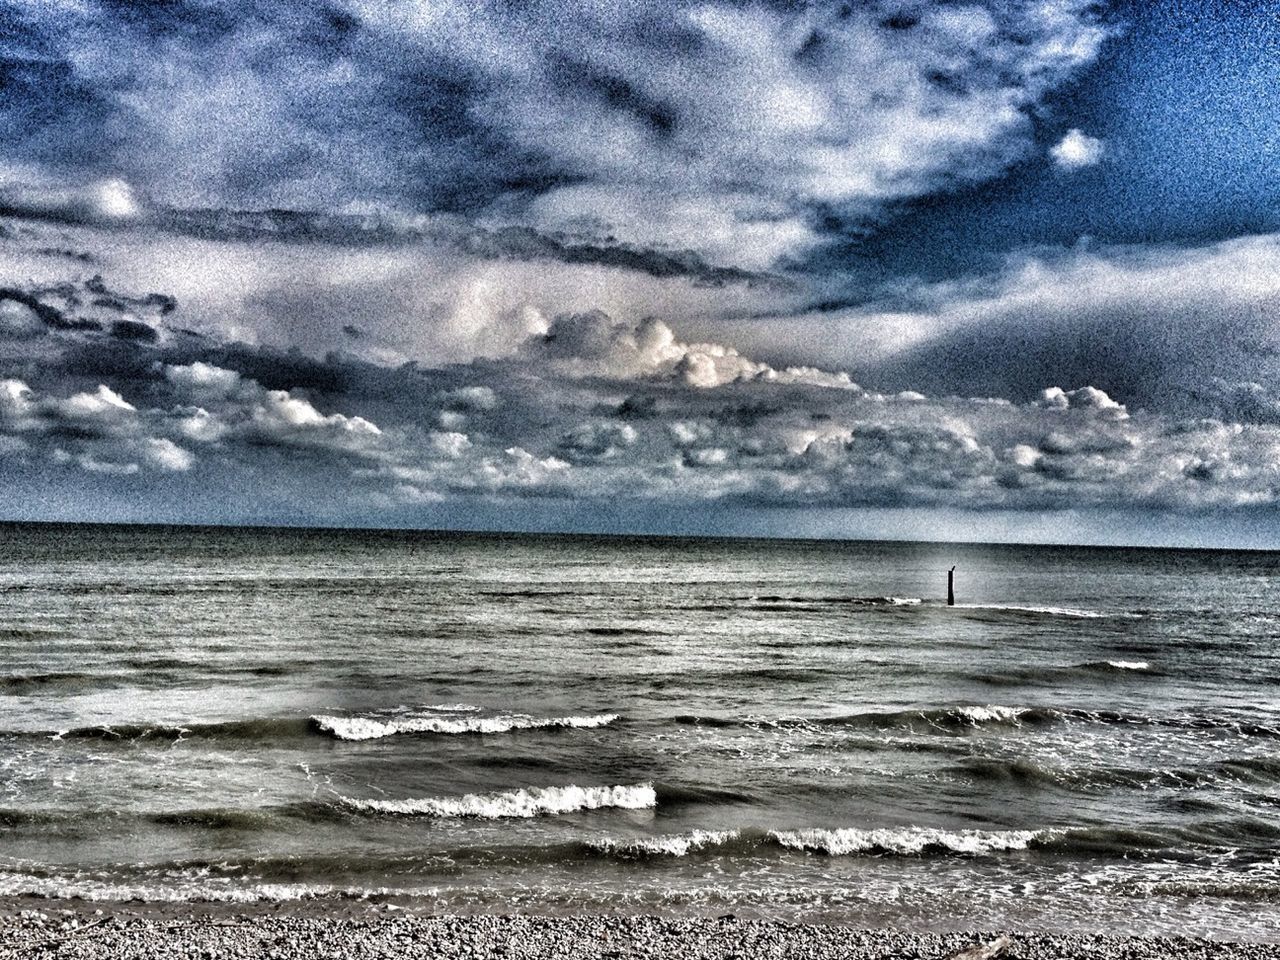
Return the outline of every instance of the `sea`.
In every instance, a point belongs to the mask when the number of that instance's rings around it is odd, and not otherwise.
[[[0,526],[0,896],[73,897],[96,901],[371,902],[430,912],[726,914],[921,930],[981,929],[1182,934],[1249,940],[1280,940],[1280,554],[1249,552],[952,544],[14,524]],[[955,566],[957,604],[946,605],[946,577]]]

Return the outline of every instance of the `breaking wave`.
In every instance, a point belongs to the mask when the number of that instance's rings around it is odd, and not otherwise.
[[[339,740],[356,741],[376,739],[402,734],[493,734],[521,730],[564,728],[593,728],[605,726],[618,719],[618,714],[597,714],[599,715],[541,718],[524,715],[511,715],[492,717],[453,717],[433,715],[412,715],[400,717],[346,717],[323,715],[311,716],[310,721],[316,729]]]
[[[838,829],[813,829],[771,832],[770,836],[783,847],[838,856],[863,853],[875,853],[913,856],[929,852],[941,852],[972,855],[1026,849],[1034,843],[1063,836],[1064,830],[951,831],[920,827],[867,829],[842,828]]]
[[[413,798],[397,800],[364,800],[346,797],[338,798],[347,806],[360,812],[445,818],[504,819],[511,818],[527,818],[609,808],[629,809],[633,810],[651,808],[657,806],[657,795],[651,783],[633,785],[586,787],[572,785],[561,787],[530,788],[491,794],[472,794],[451,798]]]
[[[595,851],[622,858],[639,858],[661,856],[682,857],[694,852],[718,848],[738,839],[742,835],[740,830],[695,830],[687,834],[680,834],[628,839],[604,838],[588,842],[588,847]]]

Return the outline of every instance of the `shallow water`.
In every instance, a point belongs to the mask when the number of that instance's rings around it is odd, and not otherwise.
[[[442,909],[637,910],[723,912],[887,925],[1169,932],[1275,939],[1280,927],[1280,729],[1274,554],[987,546],[486,536],[389,533],[7,526],[0,566],[0,890],[118,899],[243,899],[409,892]],[[950,565],[957,565],[959,606],[941,603]]]

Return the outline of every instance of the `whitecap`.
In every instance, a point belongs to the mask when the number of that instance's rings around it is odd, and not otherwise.
[[[846,855],[860,853],[885,853],[901,855],[917,855],[929,849],[939,849],[961,854],[978,854],[1026,849],[1033,842],[1059,835],[1061,830],[1017,830],[995,831],[967,830],[953,831],[922,827],[863,829],[850,828],[774,831],[769,834],[780,845],[793,849],[825,853],[831,855]]]
[[[344,797],[339,798],[346,806],[365,812],[450,818],[463,817],[485,819],[526,818],[608,808],[643,809],[655,807],[657,803],[656,793],[651,783],[632,785],[584,787],[573,785],[561,787],[530,788],[491,794],[470,794],[459,797],[435,798],[410,798],[398,800],[366,800]]]
[[[324,715],[311,716],[311,721],[322,731],[342,740],[357,741],[382,738],[399,734],[425,733],[438,734],[491,734],[522,730],[556,728],[593,728],[605,726],[619,719],[617,714],[541,718],[524,715],[511,715],[491,717],[412,716],[390,717],[344,717]]]
[[[699,829],[689,833],[630,839],[603,838],[589,842],[589,846],[602,852],[627,856],[644,856],[661,855],[681,857],[695,851],[718,846],[738,838],[741,832],[736,830],[712,831]]]
[[[996,705],[963,706],[954,708],[955,715],[976,724],[987,723],[1015,723],[1027,712],[1025,708],[1018,708]]]

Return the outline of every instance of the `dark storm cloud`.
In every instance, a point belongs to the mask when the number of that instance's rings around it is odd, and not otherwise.
[[[369,248],[411,246],[449,251],[483,260],[550,261],[639,272],[659,278],[685,278],[711,286],[734,284],[789,286],[793,285],[780,274],[713,265],[691,250],[655,250],[617,242],[585,242],[568,234],[542,232],[526,226],[487,227],[450,215],[414,216],[388,214],[356,215],[285,210],[243,211],[212,209],[174,209],[144,203],[120,180],[95,185],[53,189],[17,184],[0,187],[0,216],[103,228],[149,228],[157,232],[216,242],[315,244],[339,247]],[[94,264],[93,254],[69,248],[43,247],[37,252]]]
[[[781,320],[748,321],[734,325],[735,341],[755,351],[770,350],[787,362],[820,362],[851,367],[860,381],[883,390],[917,389],[964,394],[988,393],[1028,401],[1047,383],[1093,384],[1130,406],[1179,415],[1209,415],[1248,420],[1265,419],[1264,408],[1251,405],[1246,391],[1230,399],[1218,384],[1226,382],[1274,383],[1280,374],[1275,345],[1280,337],[1280,235],[1264,235],[1208,244],[1028,251],[1010,260],[1001,270],[960,282],[931,283],[901,282],[858,306],[800,313]],[[780,324],[792,331],[793,344],[779,347],[775,334]]]

